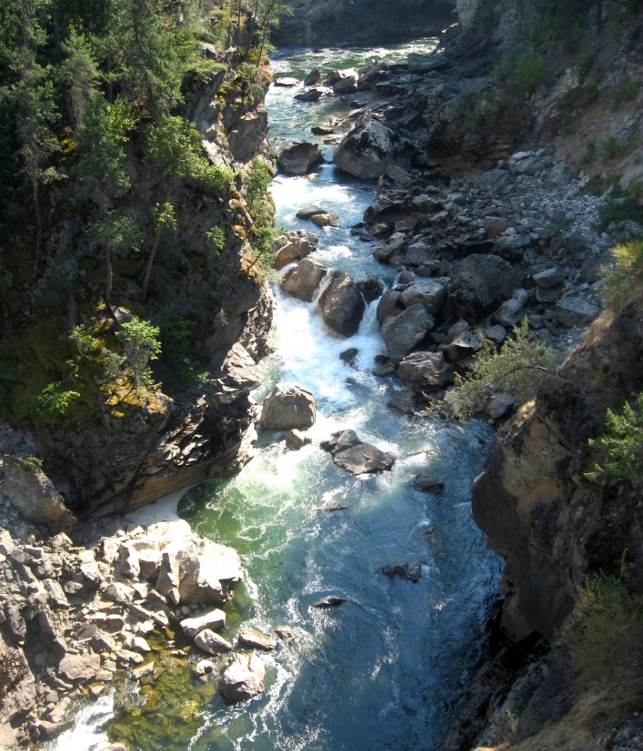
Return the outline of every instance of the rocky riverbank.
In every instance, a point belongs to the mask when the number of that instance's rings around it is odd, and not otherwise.
[[[0,742],[7,751],[53,738],[73,725],[73,711],[81,701],[93,700],[127,681],[153,682],[165,668],[160,663],[163,659],[187,670],[189,657],[195,675],[221,674],[217,686],[225,700],[232,703],[249,698],[263,690],[264,663],[252,650],[274,649],[276,641],[254,629],[241,629],[236,646],[219,634],[226,629],[226,607],[234,596],[234,587],[244,578],[238,554],[232,549],[209,541],[192,532],[187,522],[178,520],[137,524],[129,518],[111,517],[77,526],[72,537],[62,531],[53,536],[42,535],[42,529],[27,522],[3,499],[0,514],[0,583],[3,593],[0,640],[0,662],[2,666],[2,708],[0,712]]]

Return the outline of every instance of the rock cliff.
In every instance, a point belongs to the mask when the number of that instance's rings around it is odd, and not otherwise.
[[[293,16],[283,18],[275,40],[282,46],[324,45],[382,43],[437,33],[456,20],[453,0],[398,0],[393,3],[388,0],[306,0],[291,0]]]

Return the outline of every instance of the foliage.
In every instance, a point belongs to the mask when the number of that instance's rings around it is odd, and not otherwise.
[[[147,144],[149,156],[161,165],[166,175],[173,176],[186,180],[192,180],[210,188],[218,196],[229,189],[232,183],[232,174],[228,169],[210,164],[203,149],[200,136],[194,124],[179,116],[166,115],[147,129]]]
[[[628,79],[621,84],[614,92],[612,106],[615,111],[620,109],[630,102],[636,99],[638,95],[640,87],[640,82],[634,80]]]
[[[522,91],[530,95],[534,93],[544,82],[545,78],[545,67],[541,58],[536,54],[528,52],[522,52],[517,57],[514,64],[513,75],[513,80],[516,86]]]
[[[63,44],[63,48],[66,58],[60,67],[59,77],[67,95],[72,125],[76,131],[83,126],[90,103],[97,94],[100,75],[99,67],[94,57],[93,50],[87,38],[83,33],[72,27],[67,38]]]
[[[629,679],[640,681],[643,674],[643,595],[631,593],[620,579],[610,577],[595,580],[581,588],[575,608],[563,626],[559,635],[559,645],[569,650],[578,682],[582,685],[597,684],[607,687],[620,684]]]
[[[614,262],[614,269],[607,273],[604,294],[607,304],[614,309],[621,307],[627,300],[634,286],[639,283],[643,277],[643,240],[635,240],[615,247],[612,251]]]
[[[216,225],[207,230],[207,235],[208,241],[213,252],[216,256],[220,256],[223,252],[225,248],[226,238],[226,234],[224,228]]]
[[[69,412],[74,403],[80,399],[80,393],[73,390],[65,390],[63,386],[62,382],[54,382],[47,385],[36,398],[35,403],[35,411],[36,415],[42,418],[56,420],[65,417]]]
[[[0,357],[0,416],[6,416],[10,403],[11,392],[14,385],[17,380],[17,370],[15,364],[10,361]]]
[[[161,353],[161,344],[159,339],[160,329],[147,321],[134,317],[130,321],[123,323],[116,335],[123,348],[136,387],[143,385],[148,386],[152,385],[152,376],[149,363],[157,359]]]
[[[476,354],[471,370],[465,376],[455,375],[456,385],[453,396],[453,405],[457,415],[466,420],[484,405],[486,399],[495,391],[509,391],[519,402],[525,402],[534,397],[539,387],[546,380],[553,377],[556,365],[556,356],[543,342],[530,340],[527,319],[514,330],[514,339],[508,339],[498,352],[491,342],[484,340],[482,349]]]
[[[606,480],[613,479],[639,482],[643,476],[643,392],[633,405],[626,402],[621,411],[617,412],[608,409],[606,416],[606,429],[604,434],[589,442],[590,447],[596,451],[602,458],[596,463],[593,471],[587,475],[590,480]]]

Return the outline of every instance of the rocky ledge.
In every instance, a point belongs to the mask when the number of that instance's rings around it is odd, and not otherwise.
[[[120,516],[76,527],[72,538],[65,533],[43,537],[40,529],[24,521],[4,499],[0,506],[0,587],[4,595],[0,611],[0,746],[6,751],[50,739],[72,725],[71,715],[80,701],[95,698],[124,679],[153,681],[158,676],[157,653],[175,651],[183,660],[189,655],[194,673],[207,679],[220,676],[218,688],[227,702],[245,700],[263,690],[264,661],[251,651],[275,648],[275,638],[247,627],[240,632],[237,655],[231,642],[219,634],[226,626],[225,607],[234,596],[234,586],[244,576],[239,557],[233,549],[210,542],[193,533],[186,522],[177,520],[140,525]]]

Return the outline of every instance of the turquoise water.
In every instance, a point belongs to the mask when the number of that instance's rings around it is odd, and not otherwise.
[[[147,723],[169,723],[170,731],[140,739],[133,746],[141,751],[366,751],[436,749],[466,678],[466,670],[480,653],[488,602],[499,580],[499,561],[483,546],[483,537],[471,519],[470,485],[483,464],[491,435],[481,423],[464,426],[404,416],[386,406],[399,383],[371,375],[374,357],[383,350],[372,303],[355,338],[340,340],[325,329],[313,305],[282,297],[276,284],[276,353],[262,364],[263,382],[255,397],[260,402],[276,383],[294,383],[315,392],[319,419],[310,432],[314,443],[295,453],[263,436],[254,458],[233,480],[197,487],[180,502],[179,511],[201,534],[236,548],[242,556],[247,578],[230,621],[233,630],[241,620],[267,630],[289,625],[297,637],[268,656],[267,693],[246,704],[231,708],[213,697],[191,722],[148,713]],[[320,247],[313,257],[329,266],[349,271],[356,280],[375,273],[386,278],[386,270],[372,259],[372,246],[350,236],[350,229],[373,199],[373,186],[344,179],[329,163],[313,179],[277,177],[273,186],[279,224],[287,228],[312,228],[294,217],[299,207],[317,202],[341,216],[341,227],[319,231]],[[295,90],[272,87],[267,101],[274,145],[290,140],[311,139],[310,124],[345,114],[352,104],[334,99],[314,105],[294,102]],[[317,445],[335,431],[348,428],[399,458],[392,472],[375,477],[353,478],[335,467]],[[332,50],[280,54],[274,65],[279,75],[303,75],[309,68],[353,65],[383,56],[431,49],[432,40],[393,50]],[[423,575],[417,584],[381,575],[383,565],[421,561]],[[416,493],[411,482],[417,473],[434,473],[445,479],[445,492],[439,496]],[[65,751],[101,747],[86,731],[64,746]],[[310,609],[313,604],[330,594],[347,600],[343,606],[330,610]],[[347,366],[338,356],[350,346],[360,351],[354,368]],[[109,714],[111,700],[103,700],[103,710]]]

